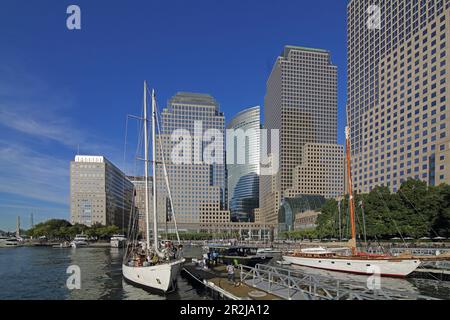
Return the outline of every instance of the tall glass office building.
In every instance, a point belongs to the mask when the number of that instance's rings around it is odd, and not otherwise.
[[[450,125],[450,68],[450,0],[405,1],[399,0],[353,0],[348,3],[348,99],[347,111],[351,133],[352,155],[352,180],[357,193],[367,193],[376,186],[385,186],[396,192],[407,178],[419,179],[433,185],[450,182],[450,136],[448,132]]]
[[[180,92],[169,100],[167,107],[161,112],[161,143],[168,174],[177,222],[180,229],[196,231],[200,228],[199,212],[201,207],[204,212],[210,210],[216,212],[223,210],[226,206],[225,152],[225,131],[224,114],[220,112],[218,103],[211,95]],[[157,158],[158,162],[156,182],[158,187],[157,203],[160,222],[173,226],[168,192],[164,178],[163,166],[161,166],[162,156],[158,146]],[[217,161],[208,161],[208,155],[213,157]],[[210,150],[212,144],[216,147],[214,151]],[[214,136],[215,132],[221,136]]]
[[[260,162],[260,106],[246,109],[237,114],[227,125],[227,151],[233,155],[234,160],[227,156],[228,193],[229,201],[229,207],[232,220],[242,222],[255,222],[254,209],[259,207],[259,184]]]
[[[272,157],[279,157],[279,171],[272,176],[262,176],[260,182],[260,203],[261,215],[266,222],[277,225],[280,200],[285,196],[285,191],[294,185],[294,170],[303,163],[304,149],[306,144],[336,144],[337,140],[337,67],[332,63],[330,52],[320,49],[291,46],[285,46],[284,50],[277,59],[267,82],[267,88],[264,103],[264,125],[267,130],[280,129],[279,154],[273,154]],[[272,153],[270,145],[267,152]]]

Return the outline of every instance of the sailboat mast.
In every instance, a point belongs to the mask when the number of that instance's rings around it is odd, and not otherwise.
[[[356,247],[356,239],[355,216],[355,210],[353,194],[352,186],[351,171],[351,158],[350,154],[351,150],[350,145],[350,130],[347,126],[345,130],[346,140],[346,149],[347,171],[348,182],[349,204],[350,211],[351,233],[352,233],[351,246],[352,253],[354,256],[357,252]]]
[[[158,237],[157,230],[158,226],[157,221],[157,190],[156,185],[157,181],[156,176],[156,107],[155,92],[156,91],[152,90],[152,152],[153,166],[152,165],[153,172],[153,232],[154,244],[155,250],[158,250]]]
[[[147,248],[151,247],[150,246],[150,235],[149,212],[149,195],[148,172],[148,158],[149,160],[148,153],[148,130],[147,107],[147,84],[144,80],[144,134],[145,156],[145,161],[144,159],[145,167],[145,203],[146,225],[146,238]]]

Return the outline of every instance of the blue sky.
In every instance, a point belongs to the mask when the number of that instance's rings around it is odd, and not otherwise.
[[[284,1],[268,0],[175,0],[131,0],[127,1],[83,0],[41,0],[37,1],[13,0],[2,0],[0,6],[0,230],[11,230],[15,228],[16,215],[21,215],[23,228],[29,228],[29,215],[33,211],[36,223],[54,217],[69,219],[69,164],[80,145],[80,154],[103,154],[122,168],[127,163],[126,171],[131,170],[132,155],[131,148],[137,132],[133,123],[129,123],[126,158],[124,162],[126,114],[139,114],[142,103],[142,83],[145,78],[151,87],[156,88],[160,106],[165,105],[168,99],[178,91],[208,92],[219,101],[227,119],[244,108],[263,104],[266,80],[276,58],[286,44],[322,48],[331,51],[333,63],[339,67],[339,143],[343,143],[343,133],[345,121],[346,81],[346,0],[288,0]],[[66,8],[72,4],[80,5],[82,30],[70,32],[66,27]]]

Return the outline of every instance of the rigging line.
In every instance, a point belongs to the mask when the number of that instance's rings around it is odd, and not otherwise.
[[[342,241],[343,235],[343,214],[345,214],[345,195],[342,200],[341,206],[340,209],[340,226],[339,224],[340,232],[340,241]]]
[[[128,121],[129,119],[127,115],[126,119],[125,136],[124,142],[123,163],[123,169],[125,172],[126,160],[127,145],[128,131]],[[122,231],[125,232],[124,223],[124,212],[125,206],[124,202],[125,186],[125,173],[124,176],[123,182],[122,209]],[[129,217],[128,228],[127,232],[128,236],[131,236],[131,231],[130,229],[131,225],[131,221],[133,213],[133,206],[134,205],[132,205]],[[134,188],[133,186],[132,197],[132,204],[133,204],[134,200]],[[124,255],[124,260],[126,256],[127,255]],[[128,248],[128,243],[127,246]]]
[[[134,249],[135,241],[133,233],[134,227],[135,205],[134,207],[135,199],[135,195],[134,197],[135,189],[133,184],[132,194],[132,198],[130,212],[128,230],[128,239],[132,241],[127,241],[126,251],[124,255],[123,262],[125,263],[128,258],[129,251],[130,245],[132,249]],[[127,116],[126,127],[125,139],[124,146],[125,144],[124,151],[124,168],[125,170],[126,159],[127,147],[126,149],[128,138],[128,124],[129,116]]]
[[[416,212],[420,214],[419,215],[424,222],[427,223],[427,222],[423,216],[419,211],[414,204],[406,195],[400,188],[399,190],[406,199],[411,205]],[[431,231],[438,237],[439,237],[439,235],[434,229],[431,225],[430,227]]]
[[[137,127],[137,131],[138,142],[136,146],[135,156],[134,163],[134,168],[133,173],[134,171],[134,176],[137,177],[137,171],[138,173],[137,165],[138,163],[137,158],[139,154],[139,150],[141,149],[142,141],[142,124],[140,121]],[[131,233],[135,238],[136,242],[140,233],[135,229],[136,223],[136,218],[133,220],[132,231],[135,230],[135,231]],[[141,119],[143,116],[143,108],[141,108]],[[141,103],[144,104],[143,99],[142,99]],[[138,220],[139,222],[139,218],[138,216]]]
[[[181,244],[176,219],[175,211],[172,197],[171,193],[170,184],[168,176],[167,169],[165,164],[165,160],[164,151],[162,147],[161,138],[160,126],[158,116],[158,105],[156,99],[155,100],[155,112],[156,124],[158,131],[158,140],[162,159],[164,174],[168,192],[169,200],[171,204],[171,211],[174,222],[175,229],[178,243]],[[149,91],[148,87],[146,91]],[[156,141],[156,136],[155,139]]]
[[[378,247],[380,247],[382,252],[386,254],[387,253],[388,253],[386,249],[382,246],[376,235],[374,235],[376,241],[378,245]]]
[[[132,213],[134,210],[135,212],[134,217],[129,218],[133,220],[129,227],[129,238],[132,240],[131,243],[132,250],[134,250],[136,247],[139,235],[138,227],[139,225],[139,213],[135,209],[133,204]],[[136,146],[133,173],[134,171],[134,177],[137,177],[137,173],[138,171],[137,166],[138,162],[137,159],[139,155],[139,150],[141,149],[142,141],[142,122],[139,122],[139,126],[138,124],[137,129],[138,142]],[[128,131],[128,121],[131,116],[127,115],[127,126],[126,135]],[[134,203],[135,197],[134,195],[135,187],[133,187],[133,203]],[[143,116],[143,109],[141,112],[141,119]],[[127,245],[127,250],[129,247]],[[143,99],[142,104],[143,106]],[[127,137],[126,140],[127,142]]]
[[[165,158],[163,148],[162,149],[161,136],[160,129],[158,117],[156,115],[156,121],[158,129],[159,136],[158,140],[162,159],[165,178],[167,186],[168,193],[171,206],[171,213],[174,221],[175,229],[177,237],[177,240],[179,244],[181,243],[178,231],[177,223],[176,221],[174,205],[172,196],[170,186],[167,170],[165,162]],[[167,220],[166,218],[166,222],[167,224]]]
[[[125,219],[125,184],[126,176],[127,175],[123,174],[122,189],[122,232],[125,232],[125,225],[124,227]],[[123,161],[123,167],[124,173],[126,170],[126,156],[127,148],[128,128],[128,117],[127,115],[126,120],[125,137],[124,142]],[[133,196],[134,194],[134,186],[133,188]]]
[[[349,200],[347,203],[347,207],[346,214],[347,212],[346,221],[346,238],[348,239],[350,236],[350,212],[349,214],[350,209],[349,204]]]
[[[360,220],[359,217],[357,210],[355,210],[355,214],[357,222],[358,231],[357,233],[360,240],[361,242],[362,238],[361,240],[361,235],[362,225]]]
[[[123,170],[125,170],[126,158],[128,130],[128,116],[126,116],[126,120],[125,137],[124,142],[123,163]],[[124,211],[125,207],[124,203],[125,183],[125,173],[124,175],[123,184],[123,188],[122,193],[123,191],[122,208],[122,212],[123,210],[122,217],[123,219],[122,224],[122,228],[124,232]],[[131,235],[131,229],[132,209],[133,209],[131,206],[131,213],[129,217],[129,223],[128,227],[127,234],[130,239]],[[127,241],[126,251],[123,257],[123,262],[124,264],[128,257],[127,253],[130,243]],[[134,194],[134,189],[133,191],[133,196]],[[134,195],[133,198],[132,203],[134,199]]]
[[[375,189],[377,194],[378,194],[384,205],[388,211],[390,220],[393,222],[404,244],[406,244],[406,241],[405,241],[403,236],[396,222],[392,217],[391,215],[391,211],[388,206],[387,203],[382,195],[379,191],[378,189]]]
[[[132,228],[134,224],[134,201],[134,189],[133,191],[133,195],[131,209],[131,213],[129,217],[128,235],[128,239],[134,239],[132,235]],[[130,244],[128,240],[125,253],[123,257],[123,262],[125,263],[128,258],[128,255],[127,255]],[[134,241],[133,242],[134,244]]]
[[[135,156],[134,161],[134,170],[135,174],[142,178],[143,174],[144,173],[138,173],[138,164],[142,162],[139,161],[140,151],[141,153],[143,148],[144,138],[143,121],[139,121],[137,128],[136,126],[137,132],[138,142],[136,146]],[[139,236],[139,221],[140,219],[138,215],[137,219],[136,217],[134,223],[136,242],[136,246],[139,246],[138,240]],[[141,101],[142,105],[140,116],[140,119],[143,119],[144,115],[144,96]],[[148,235],[145,231],[143,237]],[[147,224],[145,222],[145,228],[147,228]]]

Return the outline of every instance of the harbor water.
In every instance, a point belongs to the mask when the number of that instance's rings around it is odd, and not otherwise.
[[[106,300],[200,300],[209,299],[205,291],[197,286],[193,287],[187,278],[180,276],[178,280],[178,291],[164,295],[155,294],[129,284],[123,280],[121,271],[123,250],[115,248],[85,248],[77,249],[69,248],[27,247],[0,249],[0,300],[11,299],[55,300],[63,299],[68,300],[93,300],[97,299]],[[415,293],[441,299],[450,299],[450,282],[412,278],[404,279],[398,279],[382,278],[382,287],[388,289]],[[368,277],[351,275],[298,267],[291,267],[313,275],[319,275],[330,276],[343,281],[347,280],[365,282]],[[66,270],[71,266],[78,266],[80,271],[81,288],[73,290],[67,289],[67,280],[70,276]],[[202,253],[200,247],[193,247],[185,246],[185,255],[189,257],[200,257]],[[275,265],[278,257],[270,263]]]
[[[193,288],[186,279],[179,277],[178,282],[178,291],[164,295],[155,294],[129,284],[122,279],[122,267],[123,249],[113,248],[81,248],[77,249],[69,248],[34,247],[0,248],[0,300],[11,299],[56,300],[129,300],[202,299],[208,299],[201,288]],[[66,284],[67,280],[71,275],[66,273],[69,266],[78,266],[80,269],[81,289],[69,290]],[[201,248],[185,248],[186,254],[191,254],[192,249],[195,255]]]

